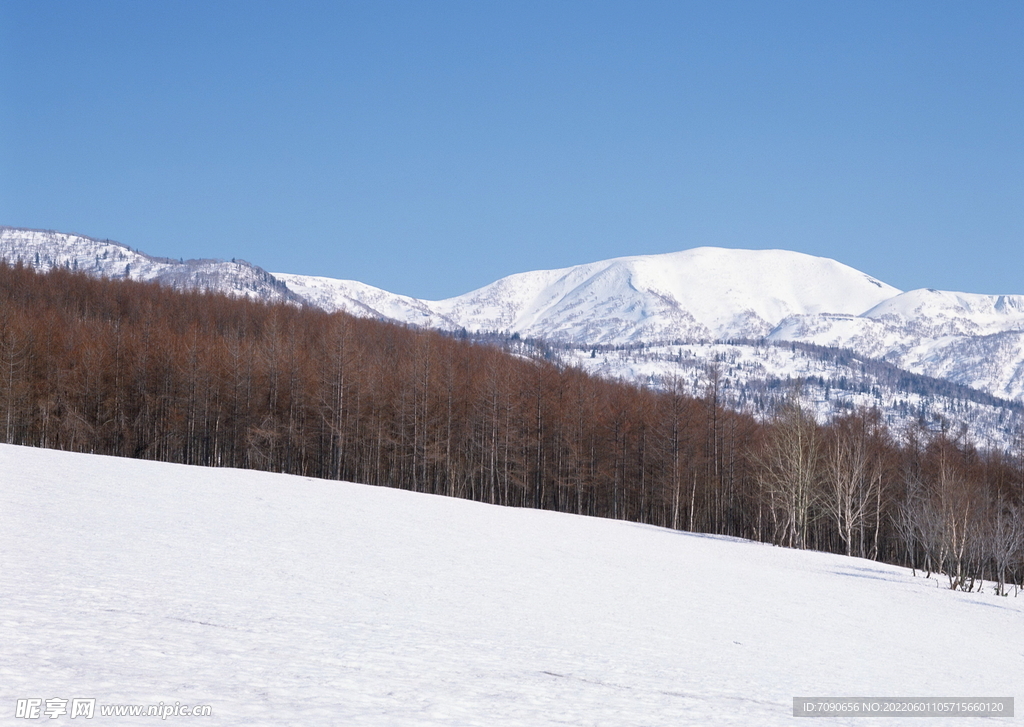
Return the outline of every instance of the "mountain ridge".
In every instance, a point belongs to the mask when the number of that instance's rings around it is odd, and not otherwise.
[[[446,322],[477,331],[497,331],[594,345],[617,344],[658,336],[670,340],[686,337],[716,339],[765,336],[787,315],[823,312],[858,314],[901,291],[836,261],[783,250],[742,250],[702,247],[673,253],[622,257],[564,268],[516,273],[462,295],[431,302],[392,295],[390,317],[399,322],[418,323],[426,310],[434,328]],[[338,297],[333,305],[344,311],[347,298],[353,297],[355,281],[333,281]],[[273,273],[295,291],[307,285],[311,278],[291,274]],[[328,278],[315,278],[316,285],[323,294],[333,283]],[[403,310],[403,301],[415,300],[414,310]],[[325,307],[333,304],[325,294],[317,301]],[[754,295],[749,292],[759,281],[763,290]],[[763,275],[766,268],[774,273],[775,279]],[[815,281],[824,279],[828,285],[815,285]]]
[[[724,358],[733,360],[732,386],[774,391],[780,379],[829,382],[804,392],[821,419],[851,406],[902,407],[905,425],[928,410],[930,418],[968,417],[979,435],[998,427],[998,440],[1006,444],[1016,435],[1018,414],[997,403],[967,415],[961,397],[935,399],[894,389],[889,375],[867,383],[847,364],[826,367],[804,349],[770,351],[751,342],[788,343],[847,350],[919,376],[943,380],[1004,400],[1024,402],[1024,296],[971,294],[929,289],[902,291],[838,261],[785,250],[740,250],[706,247],[656,255],[629,256],[555,269],[516,273],[459,296],[431,302],[397,294],[358,281],[270,272],[244,261],[180,260],[152,257],[119,243],[66,233],[0,227],[0,258],[45,270],[60,266],[96,275],[156,281],[178,288],[200,288],[274,302],[286,302],[426,328],[538,340],[555,345],[547,354],[601,376],[657,387],[685,376],[694,394],[707,384],[706,373]]]
[[[212,259],[177,260],[149,255],[119,242],[77,234],[24,228],[0,227],[0,258],[10,263],[21,263],[42,271],[60,267],[115,279],[119,278],[157,282],[179,289],[197,289],[227,292],[272,302],[301,302],[299,298],[267,271],[244,260],[227,261]]]

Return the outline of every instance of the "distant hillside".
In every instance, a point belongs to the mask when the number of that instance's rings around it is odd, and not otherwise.
[[[43,272],[59,268],[107,278],[157,282],[178,289],[193,289],[225,292],[259,300],[301,302],[300,298],[263,269],[242,260],[223,261],[206,259],[179,261],[151,256],[117,242],[52,231],[0,227],[0,259],[13,263],[21,263]]]

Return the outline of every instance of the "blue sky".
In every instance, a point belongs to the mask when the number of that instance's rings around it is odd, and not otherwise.
[[[1024,292],[1024,2],[620,2],[186,2],[0,0],[4,60],[0,65],[0,224],[81,232],[170,257],[243,257],[270,270],[351,278],[424,299],[456,295],[515,272],[708,245],[791,249],[838,259],[904,289],[929,287],[990,293]]]

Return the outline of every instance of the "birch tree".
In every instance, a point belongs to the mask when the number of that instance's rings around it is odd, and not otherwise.
[[[770,428],[759,461],[760,467],[759,480],[762,491],[767,499],[776,522],[776,541],[794,548],[808,548],[808,534],[812,510],[820,497],[822,445],[818,427],[812,417],[795,403],[789,403]]]

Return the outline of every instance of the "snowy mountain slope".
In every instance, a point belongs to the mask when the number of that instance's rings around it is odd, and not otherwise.
[[[560,270],[515,275],[462,297],[439,302],[438,306],[466,324],[480,320],[483,329],[514,331],[526,336],[599,344],[702,338],[762,337],[788,315],[828,312],[860,313],[893,295],[898,291],[835,261],[779,250],[756,251],[698,248],[677,253],[622,258]],[[497,300],[508,301],[507,310],[515,311],[515,318],[488,316],[487,307]]]
[[[963,294],[929,290],[902,292],[835,261],[779,250],[758,251],[699,248],[678,253],[622,258],[568,268],[515,274],[470,293],[441,301],[423,301],[399,296],[355,282],[277,274],[294,292],[321,307],[445,330],[496,331],[576,346],[625,346],[635,358],[638,346],[764,338],[774,342],[795,342],[850,349],[860,356],[887,361],[915,374],[944,379],[1007,399],[1024,399],[1024,296]],[[802,377],[819,363],[796,360],[789,374]],[[606,364],[604,374],[630,380],[630,368],[617,369]]]
[[[1024,328],[1024,295],[983,295],[921,289],[901,294],[881,303],[865,313],[864,317],[903,326],[909,325],[930,326],[921,333],[933,338],[944,335],[983,335]]]
[[[13,263],[19,262],[44,271],[61,267],[110,278],[125,278],[144,281],[155,281],[180,289],[214,290],[261,300],[299,302],[299,298],[263,269],[244,261],[194,260],[178,261],[150,256],[116,242],[60,232],[0,227],[0,259]]]
[[[476,331],[499,331],[559,341],[593,344],[608,344],[702,338],[711,339],[764,337],[785,317],[825,312],[858,314],[896,295],[899,291],[835,261],[779,250],[758,251],[699,248],[676,253],[621,258],[561,269],[515,274],[470,293],[441,301],[389,300],[388,317],[406,323],[461,327]],[[338,309],[351,310],[351,299],[365,293],[354,289],[351,282],[316,278],[319,290],[333,290]],[[311,285],[304,277],[275,274],[299,294]],[[371,307],[379,311],[380,294],[373,288]],[[320,299],[330,305],[330,294]]]
[[[850,349],[866,356],[883,359],[915,373],[946,379],[1006,398],[1024,399],[1024,348],[1021,344],[1024,333],[1024,296],[977,295],[929,290],[916,290],[893,297],[859,316],[816,315],[790,317],[780,323],[767,337],[774,341],[794,341]]]
[[[447,330],[458,329],[459,325],[431,308],[430,303],[406,296],[397,295],[357,281],[335,279],[323,277],[275,273],[274,277],[286,285],[289,290],[309,304],[327,311],[339,311],[358,316],[394,321],[412,325]]]
[[[716,374],[719,402],[727,407],[765,420],[794,397],[823,424],[857,408],[876,409],[895,436],[923,428],[931,432],[966,433],[972,442],[984,448],[1008,451],[1019,446],[1024,429],[1024,403],[1000,398],[950,380],[914,374],[886,361],[859,356],[846,349],[819,348],[812,345],[758,340],[594,349],[566,346],[555,349],[559,360],[595,375],[640,384],[654,389],[673,390],[699,398],[708,396],[713,386],[712,376]]]
[[[633,725],[789,725],[793,696],[1016,696],[1024,692],[1024,652],[1018,642],[1024,599],[950,591],[940,583],[876,562],[544,511],[519,510],[404,491],[246,471],[203,468],[0,445],[0,554],[0,644],[0,703],[12,715],[17,698],[93,698],[101,705],[209,704],[209,725]],[[832,718],[830,725],[868,725],[863,718]],[[884,725],[917,724],[920,719],[885,718]],[[121,717],[116,724],[149,724],[153,719]]]

